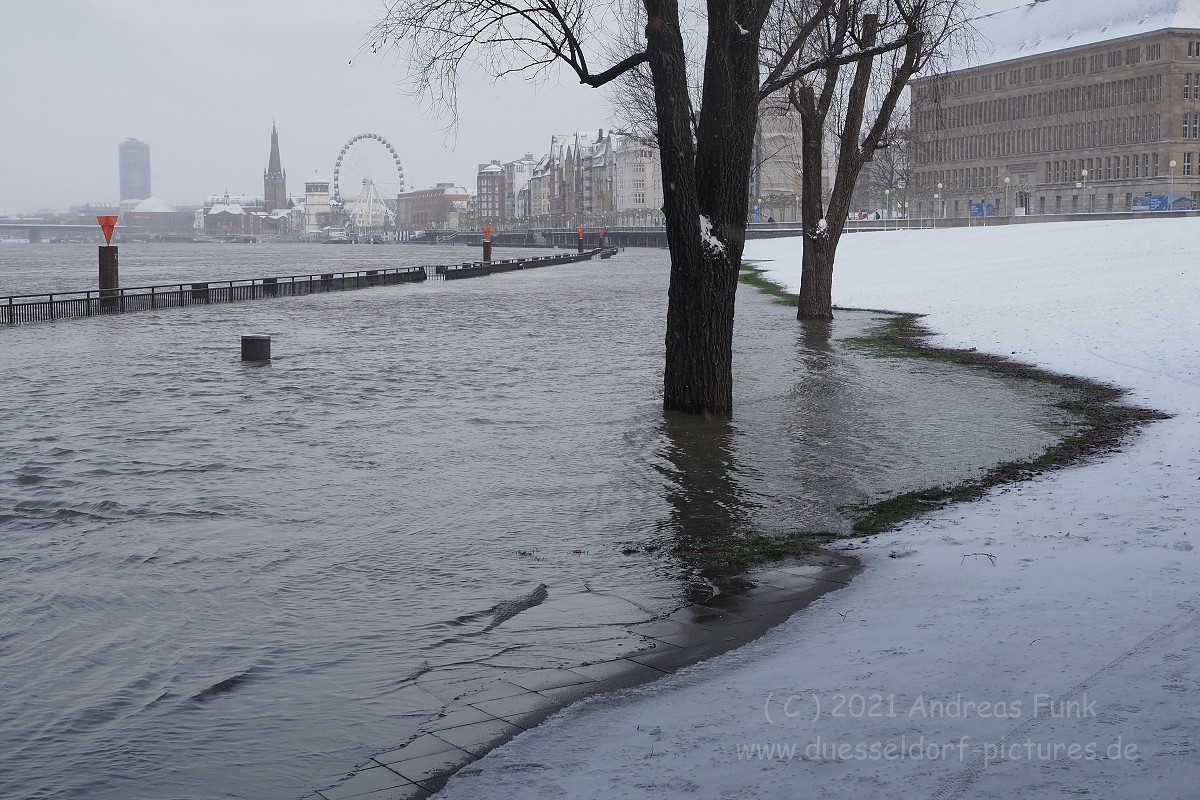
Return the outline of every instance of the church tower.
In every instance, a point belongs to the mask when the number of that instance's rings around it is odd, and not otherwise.
[[[278,135],[273,121],[271,137],[271,147],[268,166],[264,173],[264,211],[269,214],[276,209],[287,209],[286,180],[286,172],[282,169],[278,141]]]

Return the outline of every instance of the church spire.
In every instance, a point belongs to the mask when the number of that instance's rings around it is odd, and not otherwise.
[[[278,143],[278,136],[274,120],[273,119],[271,138],[271,147],[269,161],[266,174],[267,177],[283,177],[284,174],[282,169]]]

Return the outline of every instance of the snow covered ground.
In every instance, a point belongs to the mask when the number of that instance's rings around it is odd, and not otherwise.
[[[1200,785],[1200,532],[1200,269],[1200,219],[1171,219],[855,234],[842,240],[834,297],[839,305],[919,311],[944,344],[969,346],[1129,388],[1132,400],[1176,415],[1150,425],[1120,454],[995,492],[978,503],[946,509],[865,543],[856,552],[868,568],[850,587],[827,595],[757,642],[644,687],[583,701],[509,743],[451,780],[445,797],[568,798],[1192,798]],[[799,282],[798,240],[752,241],[746,258],[767,261],[771,277],[795,289]]]

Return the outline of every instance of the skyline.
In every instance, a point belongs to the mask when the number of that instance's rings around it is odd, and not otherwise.
[[[199,15],[189,6],[142,0],[14,0],[0,33],[0,71],[11,78],[6,95],[9,124],[0,127],[0,216],[119,200],[117,145],[131,137],[150,145],[154,195],[174,205],[194,205],[213,194],[258,194],[269,154],[271,124],[277,125],[289,194],[297,195],[314,172],[329,180],[338,151],[357,133],[377,133],[395,145],[404,169],[407,188],[426,188],[443,181],[474,188],[476,164],[544,155],[552,135],[611,128],[611,101],[607,92],[582,86],[570,75],[555,70],[541,83],[511,77],[495,82],[480,71],[463,70],[457,129],[447,130],[447,119],[433,117],[405,89],[406,66],[392,54],[376,54],[364,47],[367,32],[384,8],[383,0],[345,0],[336,7],[320,0],[260,0],[252,4],[211,0]],[[1030,0],[974,0],[979,14],[1026,4]]]
[[[445,132],[446,120],[430,118],[401,85],[406,67],[394,57],[361,49],[381,4],[378,0],[347,0],[337,8],[311,0],[264,0],[241,8],[231,0],[213,0],[202,17],[176,6],[139,0],[55,0],[25,3],[9,12],[12,23],[0,30],[0,69],[10,77],[10,124],[0,128],[4,181],[0,183],[0,214],[9,215],[119,199],[117,145],[132,137],[150,146],[153,195],[176,205],[198,204],[211,194],[260,194],[275,122],[290,195],[298,195],[314,172],[329,180],[338,151],[354,134],[378,132],[397,148],[409,190],[447,181],[474,188],[477,163],[513,160],[545,149],[552,134],[610,127],[605,94],[559,77],[539,86],[514,78],[495,83],[479,72],[461,85],[458,131]]]

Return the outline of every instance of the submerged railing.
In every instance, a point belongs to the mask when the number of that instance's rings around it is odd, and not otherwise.
[[[423,266],[238,280],[194,282],[135,287],[9,296],[0,298],[0,324],[9,325],[74,318],[120,314],[129,312],[283,297],[290,297],[423,281],[430,279],[461,279],[523,269],[589,260],[603,251],[595,250],[582,253],[556,254],[531,258],[469,263],[449,266]]]

